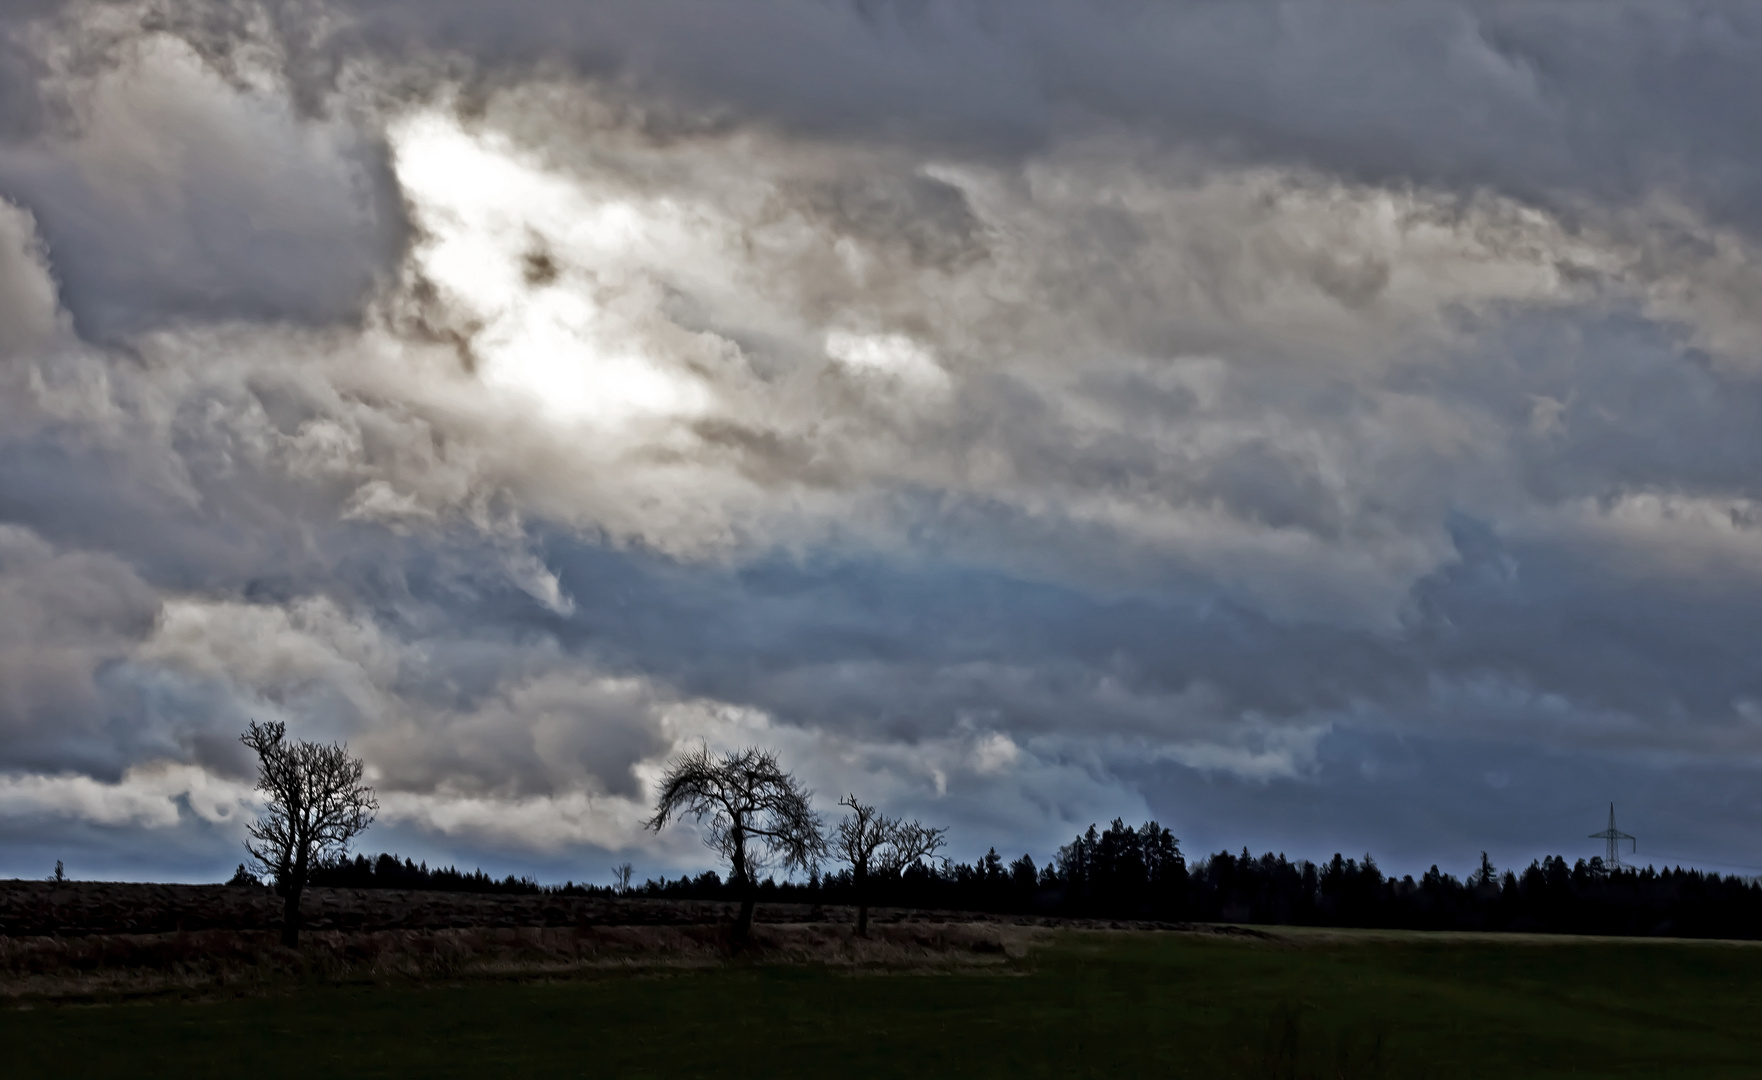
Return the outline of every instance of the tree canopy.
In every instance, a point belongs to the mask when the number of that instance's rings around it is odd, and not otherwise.
[[[735,930],[736,940],[744,940],[750,931],[757,871],[773,864],[787,870],[813,870],[828,852],[819,817],[811,808],[812,792],[802,787],[791,774],[781,768],[773,752],[754,747],[713,755],[703,744],[673,759],[662,779],[654,814],[644,825],[657,831],[676,818],[690,816],[705,830],[705,843],[729,861],[733,882],[742,892],[742,908]]]
[[[373,791],[362,783],[364,763],[348,754],[346,746],[288,739],[282,722],[251,722],[240,740],[257,754],[259,765],[258,789],[268,798],[265,810],[249,827],[246,848],[261,871],[272,876],[285,899],[283,942],[290,946],[298,943],[300,897],[314,867],[342,857],[350,840],[369,826],[378,807]]]

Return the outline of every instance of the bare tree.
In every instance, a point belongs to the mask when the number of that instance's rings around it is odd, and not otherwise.
[[[853,795],[848,795],[837,804],[848,808],[852,814],[839,823],[833,842],[834,853],[852,868],[852,882],[859,904],[857,934],[866,935],[868,916],[868,879],[872,866],[880,861],[877,857],[890,843],[896,823],[873,806],[860,803]]]
[[[930,828],[914,820],[909,822],[900,822],[896,825],[891,843],[884,852],[883,870],[890,875],[896,875],[923,860],[933,858],[936,852],[945,846],[946,828]]]
[[[875,806],[860,803],[854,795],[848,795],[837,804],[851,810],[851,815],[839,823],[833,842],[834,853],[852,868],[852,884],[858,900],[857,934],[866,936],[869,904],[869,880],[872,873],[892,877],[941,848],[946,830],[926,827],[915,821],[907,822],[883,815]]]
[[[706,843],[730,862],[731,879],[741,898],[740,914],[734,930],[735,943],[744,943],[750,934],[756,895],[757,871],[774,862],[787,869],[812,870],[827,851],[818,815],[810,808],[811,793],[780,767],[774,753],[753,747],[713,757],[704,744],[697,749],[674,758],[663,777],[654,815],[644,825],[658,831],[674,818],[688,815],[707,827]]]
[[[300,923],[300,898],[313,866],[346,853],[349,840],[369,826],[378,807],[373,791],[362,784],[363,762],[349,755],[345,745],[287,740],[285,724],[252,722],[241,739],[259,758],[258,790],[268,796],[268,807],[248,829],[247,849],[262,871],[272,875],[284,898],[283,945],[297,946]]]
[[[614,890],[621,895],[629,894],[633,872],[633,865],[627,862],[614,866]]]

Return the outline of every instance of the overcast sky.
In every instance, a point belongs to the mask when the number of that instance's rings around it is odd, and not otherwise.
[[[680,747],[769,746],[831,805],[845,791],[950,829],[950,855],[1048,853],[1093,821],[1160,819],[1192,854],[1245,847],[1316,859],[1368,851],[1397,872],[1596,855],[1610,800],[1645,858],[1757,873],[1762,862],[1762,7],[1733,3],[1257,3],[1148,0],[145,0],[9,0],[0,19],[0,875],[217,880],[240,860],[255,767],[236,737],[252,717],[348,745],[366,760],[382,809],[361,847],[555,880],[698,871],[714,863],[691,831],[643,832],[652,781]]]

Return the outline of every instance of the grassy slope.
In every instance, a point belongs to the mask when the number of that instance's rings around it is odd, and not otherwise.
[[[989,973],[857,975],[817,968],[744,966],[657,975],[610,974],[565,982],[317,988],[275,997],[214,1002],[47,1008],[0,1013],[0,1037],[11,1076],[654,1076],[1093,1076],[1762,1077],[1762,948],[1624,941],[1294,937],[1279,945],[1173,934],[1073,934],[1019,966]]]

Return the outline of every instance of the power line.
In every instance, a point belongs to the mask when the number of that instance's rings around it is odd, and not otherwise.
[[[1622,839],[1630,842],[1630,854],[1637,854],[1637,840],[1632,835],[1619,831],[1616,826],[1614,809],[1612,801],[1609,805],[1609,822],[1606,830],[1591,834],[1589,838],[1605,840],[1607,844],[1605,866],[1611,870],[1621,868],[1622,864],[1619,852],[1619,844]],[[1677,860],[1679,867],[1682,863],[1707,865],[1758,872],[1762,872],[1762,867],[1744,864],[1732,864],[1709,859],[1692,858],[1662,853],[1649,853],[1649,859]]]
[[[1660,853],[1655,855],[1649,854],[1649,861],[1654,857],[1661,860],[1673,860],[1678,865],[1707,865],[1758,872],[1762,872],[1762,866],[1757,866],[1745,864],[1734,864],[1696,857],[1689,857],[1671,854]]]
[[[1609,821],[1607,829],[1598,833],[1590,834],[1590,838],[1607,840],[1607,857],[1604,865],[1611,870],[1620,868],[1619,844],[1621,840],[1628,840],[1633,846],[1633,851],[1637,854],[1637,840],[1632,835],[1619,831],[1616,827],[1614,807],[1612,801],[1609,805]]]

